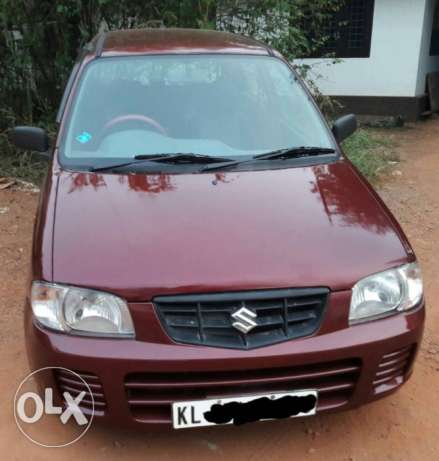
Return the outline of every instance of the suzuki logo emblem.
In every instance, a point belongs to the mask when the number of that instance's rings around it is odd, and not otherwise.
[[[237,321],[232,323],[232,326],[241,332],[245,334],[247,333],[257,326],[257,323],[253,319],[257,317],[256,313],[244,307],[243,307],[236,311],[230,316]]]

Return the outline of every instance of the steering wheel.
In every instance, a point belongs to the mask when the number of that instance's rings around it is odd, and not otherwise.
[[[150,130],[151,128],[155,131],[166,136],[167,136],[167,132],[163,126],[160,123],[153,119],[144,115],[136,114],[127,114],[125,115],[117,116],[106,123],[100,132],[97,138],[98,144],[107,136],[108,132],[115,130],[117,126],[128,122],[141,122],[146,125],[147,125]]]

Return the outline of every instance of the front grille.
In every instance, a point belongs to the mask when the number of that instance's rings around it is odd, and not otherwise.
[[[268,369],[203,372],[159,373],[135,373],[127,375],[125,382],[125,386],[128,402],[132,415],[137,421],[147,423],[171,423],[172,402],[205,399],[219,397],[241,396],[247,394],[268,393],[278,391],[290,391],[308,389],[315,389],[319,391],[318,411],[337,408],[344,405],[348,402],[355,387],[361,368],[361,362],[358,358],[339,361],[302,366]]]
[[[83,410],[85,414],[91,414],[93,406],[91,397],[88,388],[84,385],[83,381],[74,374],[62,369],[55,369],[55,376],[61,396],[63,395],[63,392],[69,392],[72,397],[76,398],[82,391],[86,392],[85,396],[80,402],[79,407]],[[103,387],[98,377],[90,373],[87,373],[75,371],[75,373],[81,377],[89,386],[94,400],[94,413],[98,416],[103,415],[106,407],[106,402],[103,391]]]
[[[382,359],[378,367],[373,384],[375,389],[375,393],[379,393],[384,392],[403,383],[406,374],[413,360],[415,348],[414,346],[409,346],[402,349],[383,355]]]
[[[177,342],[240,349],[250,349],[310,335],[316,332],[321,323],[328,295],[328,290],[324,288],[313,288],[311,289],[294,289],[197,295],[166,296],[156,297],[153,301],[162,324],[170,337]],[[258,325],[245,335],[231,325],[235,322],[231,315],[242,308],[248,309],[257,315],[252,320]]]

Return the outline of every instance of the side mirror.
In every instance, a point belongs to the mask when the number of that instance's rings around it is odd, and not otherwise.
[[[13,128],[10,135],[10,139],[13,144],[17,147],[22,149],[27,150],[37,151],[43,153],[47,152],[49,148],[49,140],[48,136],[44,130],[40,128],[27,126],[18,126]]]
[[[350,114],[342,117],[336,120],[332,128],[332,131],[336,139],[339,143],[346,139],[356,131],[357,127],[357,120],[355,115]]]

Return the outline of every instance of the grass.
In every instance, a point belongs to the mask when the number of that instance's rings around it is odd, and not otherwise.
[[[399,160],[392,150],[392,141],[367,129],[359,129],[355,134],[343,142],[343,147],[346,154],[354,164],[369,181],[376,182],[381,174],[394,162]],[[0,133],[0,177],[13,177],[25,180],[37,185],[40,185],[47,168],[47,162],[37,155],[24,152],[17,152],[8,142],[5,134]]]
[[[399,158],[392,148],[393,144],[391,140],[366,129],[360,129],[343,143],[343,148],[347,156],[366,178],[372,182],[376,182],[381,174],[393,164],[399,161]]]
[[[0,107],[0,177],[8,177],[15,178],[30,182],[38,186],[40,186],[47,171],[48,162],[37,153],[32,153],[16,149],[9,141],[9,128],[20,124],[27,125],[33,125],[33,121],[25,119],[17,120],[13,112],[7,107]],[[49,123],[42,120],[42,126],[48,133],[51,138],[56,134],[56,128],[53,123]]]
[[[18,151],[9,144],[6,138],[7,137],[0,133],[0,177],[9,177],[21,179],[32,183],[36,185],[40,185],[47,169],[47,161],[38,156],[38,154],[32,154],[28,152]]]

